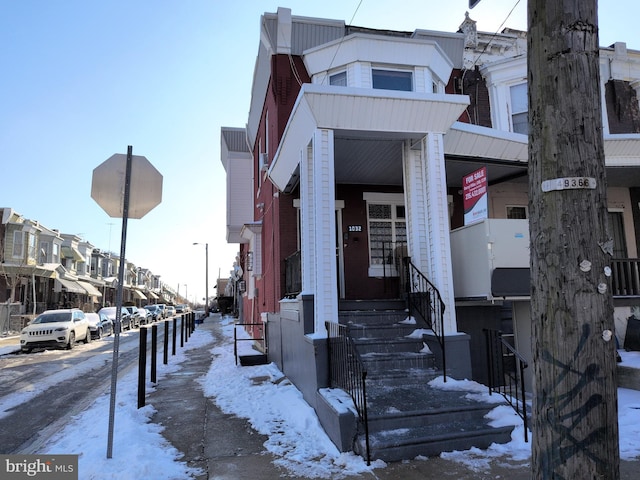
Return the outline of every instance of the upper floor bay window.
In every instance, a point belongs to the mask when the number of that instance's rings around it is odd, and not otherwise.
[[[14,231],[13,240],[12,256],[16,258],[22,258],[24,255],[24,232],[20,231]]]
[[[404,91],[413,91],[413,73],[410,71],[395,70],[375,69],[372,69],[372,85],[374,89],[382,89]]]
[[[329,76],[330,85],[335,86],[347,86],[347,73],[346,71],[342,71]]]
[[[528,135],[528,98],[527,83],[522,83],[510,87],[511,113],[512,128],[513,132]]]

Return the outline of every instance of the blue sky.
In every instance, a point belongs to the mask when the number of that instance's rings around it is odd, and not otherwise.
[[[135,155],[144,155],[163,176],[163,202],[142,219],[129,221],[126,257],[140,267],[149,268],[191,300],[204,297],[204,247],[191,245],[195,242],[209,243],[209,295],[215,295],[214,285],[219,271],[226,279],[239,246],[225,244],[225,180],[220,158],[220,127],[243,127],[247,121],[253,70],[258,47],[260,14],[289,6],[293,15],[338,19],[360,26],[411,31],[421,29],[456,31],[468,9],[468,0],[430,1],[407,0],[393,5],[384,0],[291,0],[287,2],[203,0],[1,0],[0,11],[0,204],[50,228],[78,235],[102,249],[120,252],[121,219],[109,217],[90,197],[92,170],[115,153],[125,153],[131,144]],[[640,1],[600,1],[600,45],[609,45],[616,41],[626,41],[629,49],[640,49],[636,26],[640,13]],[[496,32],[516,4],[504,27],[526,30],[526,0],[482,0],[470,13],[481,31]]]

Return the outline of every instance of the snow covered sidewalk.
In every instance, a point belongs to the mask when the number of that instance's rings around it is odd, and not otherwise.
[[[113,459],[106,459],[109,395],[100,396],[91,408],[75,418],[37,453],[79,454],[80,479],[171,479],[244,478],[269,479],[285,476],[292,478],[371,479],[414,478],[509,478],[514,480],[530,478],[530,445],[523,442],[522,427],[518,417],[506,407],[497,407],[492,413],[493,422],[510,422],[517,425],[509,445],[492,445],[489,449],[446,453],[436,458],[422,458],[387,465],[379,460],[368,467],[362,458],[350,453],[340,453],[324,433],[313,410],[303,399],[301,394],[273,364],[246,367],[236,366],[233,351],[233,318],[214,316],[207,318],[166,366],[159,364],[157,385],[147,384],[147,407],[136,409],[137,371],[118,380]],[[626,460],[621,467],[621,479],[640,478],[640,445],[635,440],[640,432],[640,392],[619,389],[620,439],[622,458]],[[474,382],[447,380],[447,388],[475,389],[479,398],[488,397],[485,387]]]

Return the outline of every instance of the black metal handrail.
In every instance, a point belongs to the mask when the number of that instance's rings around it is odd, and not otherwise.
[[[238,324],[234,325],[234,350],[235,364],[238,365],[238,342],[243,341],[262,342],[263,353],[267,353],[267,332],[266,334],[267,323],[246,323]],[[248,338],[238,338],[237,333],[237,327],[241,327],[257,327],[262,330],[262,336],[257,338],[252,335]]]
[[[444,329],[444,317],[445,305],[439,291],[418,269],[411,261],[409,257],[405,257],[403,261],[405,273],[405,283],[407,298],[407,303],[410,316],[422,322],[428,329],[432,330],[440,346],[442,354],[442,365],[444,381],[446,382],[446,359]]]
[[[365,432],[366,454],[367,465],[370,465],[370,447],[366,392],[366,385],[367,371],[354,343],[352,338],[349,334],[347,326],[334,322],[327,322],[324,323],[327,330],[327,339],[329,383],[331,388],[340,388],[350,395],[356,408],[359,418],[363,425]]]
[[[528,365],[526,361],[504,337],[500,331],[488,329],[484,329],[487,346],[487,357],[489,393],[496,392],[502,395],[522,419],[524,424],[524,440],[528,443],[528,424],[524,372]]]

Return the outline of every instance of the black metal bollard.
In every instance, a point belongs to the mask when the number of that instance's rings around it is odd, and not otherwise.
[[[138,408],[141,408],[145,406],[145,394],[146,372],[146,355],[147,333],[146,327],[144,328],[140,328],[139,333],[139,357],[138,380]]]
[[[182,315],[180,317],[180,346],[181,348],[184,347],[185,339],[184,341],[185,334],[185,330],[184,319]]]
[[[153,323],[152,327],[151,348],[151,383],[157,383],[157,325]]]
[[[175,356],[176,354],[176,347],[177,327],[177,319],[174,317],[172,320],[173,325],[172,334],[172,355]]]
[[[166,321],[163,321],[164,326],[163,351],[163,364],[166,365],[168,364],[168,353],[169,331],[169,322],[165,320]]]

